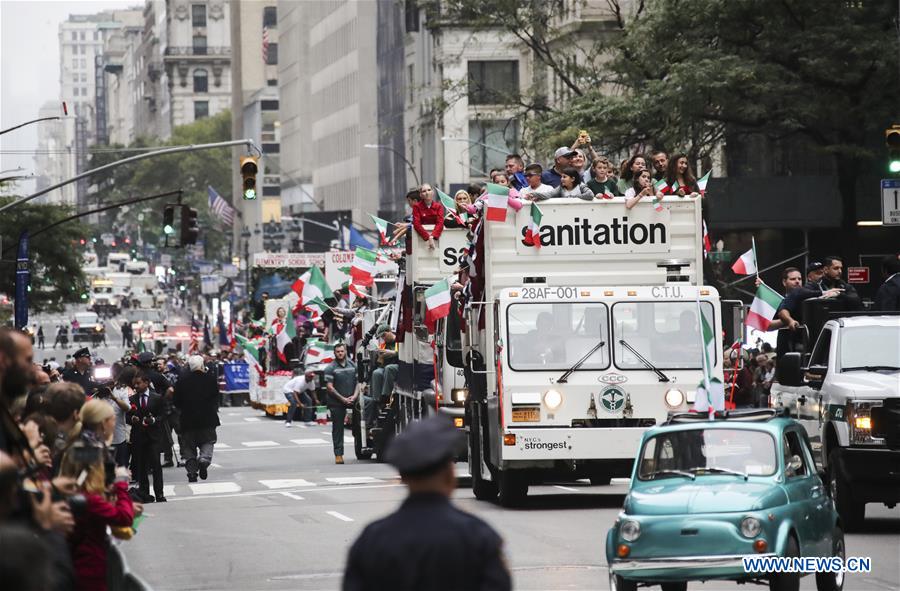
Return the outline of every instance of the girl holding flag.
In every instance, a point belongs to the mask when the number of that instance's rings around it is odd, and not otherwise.
[[[665,179],[671,193],[681,197],[690,196],[694,197],[698,195],[699,191],[696,178],[691,169],[687,155],[683,153],[679,153],[669,160],[669,164],[667,170]]]

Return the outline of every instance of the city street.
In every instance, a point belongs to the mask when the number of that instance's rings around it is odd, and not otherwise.
[[[168,504],[146,504],[146,518],[134,540],[121,545],[130,566],[156,590],[239,590],[338,589],[348,548],[366,524],[394,510],[405,496],[405,489],[390,466],[348,458],[346,466],[333,465],[329,426],[284,428],[283,424],[249,408],[223,408],[216,449],[209,480],[189,485],[182,468],[164,469]],[[508,509],[475,500],[468,488],[461,486],[453,498],[461,508],[479,515],[499,531],[505,539],[507,557],[516,589],[606,589],[608,584],[603,548],[606,532],[618,512],[626,487],[623,481],[608,487],[593,487],[586,483],[534,486],[523,509]],[[868,505],[867,533],[847,535],[847,554],[872,557],[873,573],[848,577],[845,590],[894,590],[900,580],[900,510]],[[732,582],[690,585],[711,591],[739,588]],[[816,589],[813,577],[802,580],[801,589]]]

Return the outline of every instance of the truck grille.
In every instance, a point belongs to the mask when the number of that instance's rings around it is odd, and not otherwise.
[[[573,419],[570,426],[580,428],[584,427],[595,428],[648,428],[656,425],[656,419],[652,418],[614,418],[594,419],[589,418],[585,419]]]
[[[871,408],[872,432],[873,437],[883,438],[887,446],[893,449],[900,448],[900,399],[891,399],[883,401],[883,406]]]

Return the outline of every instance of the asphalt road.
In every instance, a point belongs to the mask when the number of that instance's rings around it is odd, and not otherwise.
[[[36,340],[35,344],[34,357],[36,362],[42,363],[46,361],[54,360],[62,364],[65,360],[67,355],[71,355],[80,348],[89,347],[95,358],[99,358],[109,363],[119,359],[125,353],[125,347],[121,346],[122,341],[120,325],[123,317],[105,318],[104,323],[106,330],[106,344],[95,347],[88,341],[73,342],[70,331],[68,347],[64,348],[60,347],[53,348],[58,326],[62,324],[69,325],[76,312],[85,311],[85,307],[68,306],[63,313],[33,315],[29,319],[29,324],[33,326],[37,325],[42,327],[45,337],[45,346],[42,350]]]
[[[406,491],[389,465],[352,460],[352,445],[348,445],[347,465],[334,466],[328,426],[284,428],[283,423],[248,408],[222,408],[222,424],[209,479],[190,486],[182,468],[165,469],[167,504],[149,504],[137,537],[121,545],[130,567],[156,590],[288,590],[339,589],[347,550],[365,524],[394,510],[404,498]],[[482,517],[503,535],[516,589],[608,589],[608,575],[603,551],[606,532],[619,510],[627,485],[615,482],[609,487],[594,487],[584,483],[532,487],[525,507],[513,510],[475,500],[468,488],[460,487],[453,498],[459,506]],[[848,555],[872,557],[873,573],[848,576],[845,590],[892,590],[900,588],[900,510],[869,504],[867,533],[847,535]],[[711,591],[741,589],[732,582],[693,584],[689,588]],[[804,578],[800,589],[816,589],[813,577]]]

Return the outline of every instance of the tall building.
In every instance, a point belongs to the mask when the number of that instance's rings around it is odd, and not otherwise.
[[[39,150],[34,157],[36,180],[35,190],[39,191],[75,175],[73,164],[74,160],[71,153],[72,147],[66,143],[65,119],[58,121],[44,121],[37,128]],[[68,184],[57,190],[39,198],[43,202],[55,203],[74,206],[76,194],[74,185]],[[48,101],[38,111],[38,118],[63,116],[61,104],[57,101]]]

